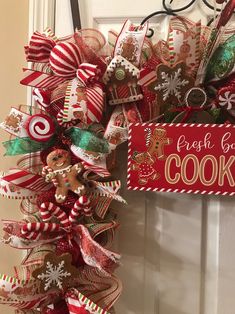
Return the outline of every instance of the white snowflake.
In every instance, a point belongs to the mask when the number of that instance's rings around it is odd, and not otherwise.
[[[157,91],[163,91],[163,100],[165,101],[168,99],[170,95],[175,95],[179,100],[181,97],[181,88],[189,84],[189,81],[185,79],[182,80],[181,75],[182,69],[180,68],[178,68],[175,72],[170,74],[165,72],[161,72],[161,76],[164,81],[163,83],[159,84],[154,88],[156,92]]]
[[[59,289],[63,289],[63,278],[65,278],[71,276],[71,273],[67,272],[64,268],[65,261],[61,261],[58,265],[54,265],[48,261],[46,265],[46,269],[47,267],[46,273],[43,273],[39,275],[38,276],[39,279],[46,282],[45,283],[44,290],[47,291],[50,287],[57,286]]]

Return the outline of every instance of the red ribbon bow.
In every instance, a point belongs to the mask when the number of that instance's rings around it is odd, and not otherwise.
[[[204,108],[201,107],[197,108],[199,107],[184,106],[186,107],[181,107],[172,109],[171,111],[174,112],[184,112],[186,113],[181,122],[183,123],[187,121],[191,116],[193,112],[197,112],[204,111]]]

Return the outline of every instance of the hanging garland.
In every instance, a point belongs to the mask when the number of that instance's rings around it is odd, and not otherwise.
[[[118,145],[128,140],[128,130],[130,123],[143,123],[156,119],[162,122],[204,123],[234,123],[235,116],[234,49],[234,31],[224,28],[234,10],[234,1],[230,1],[218,18],[213,28],[206,27],[181,17],[171,17],[167,40],[152,41],[147,38],[148,22],[136,27],[129,20],[124,23],[120,34],[110,30],[107,44],[103,35],[96,29],[83,29],[65,38],[58,38],[48,29],[41,33],[35,31],[25,49],[26,58],[33,66],[25,69],[21,84],[33,87],[34,105],[11,109],[9,114],[0,126],[11,135],[11,139],[3,143],[8,156],[22,155],[16,166],[1,176],[0,195],[21,200],[20,210],[27,216],[21,221],[3,221],[4,242],[14,248],[25,249],[27,253],[21,264],[14,268],[15,277],[0,275],[0,303],[15,307],[18,313],[45,313],[49,314],[84,313],[113,313],[113,306],[121,294],[121,283],[114,273],[120,262],[120,255],[111,249],[118,223],[110,205],[112,201],[126,203],[119,193],[121,182],[110,176],[116,163],[114,153]],[[152,141],[151,128],[145,127],[145,133],[148,152],[134,155],[140,183],[145,185],[148,180],[159,179],[152,166],[155,159],[163,156]],[[170,139],[166,138],[164,145],[170,145]]]

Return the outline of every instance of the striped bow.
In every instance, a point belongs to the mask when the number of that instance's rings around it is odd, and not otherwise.
[[[49,71],[39,70],[36,68],[24,70],[25,77],[21,82],[21,84],[41,88],[53,88],[65,81],[78,77],[79,81],[86,85],[92,80],[97,78],[99,72],[98,66],[88,63],[83,63],[83,53],[77,44],[69,41],[65,41],[61,42],[56,39],[51,32],[40,34],[39,32],[35,32],[32,36],[29,45],[25,47],[26,60],[37,64],[40,63],[47,63],[52,73]]]
[[[76,75],[80,82],[85,86],[90,85],[88,84],[93,83],[99,79],[99,76],[101,72],[98,66],[93,64],[87,63],[82,63],[79,67],[76,73]]]
[[[56,44],[57,40],[56,38],[50,29],[46,29],[42,34],[38,32],[34,32],[30,40],[29,45],[25,47],[26,60],[29,62],[36,62],[45,63],[49,62],[50,55],[52,50]]]

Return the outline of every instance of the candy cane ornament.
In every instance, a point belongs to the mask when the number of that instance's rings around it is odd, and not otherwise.
[[[78,218],[83,214],[86,216],[91,216],[92,214],[92,212],[90,204],[90,200],[85,196],[81,196],[78,200],[74,205],[69,216],[69,221],[72,223],[76,223],[77,219]]]
[[[59,224],[53,223],[38,222],[34,223],[27,223],[22,226],[21,231],[22,236],[28,239],[35,240],[36,240],[40,237],[41,233],[46,232],[57,232],[61,231],[61,227]]]
[[[151,136],[151,132],[152,133],[150,128],[145,128],[146,136],[146,146],[148,147],[150,143]]]
[[[41,204],[40,209],[41,216],[43,221],[46,222],[51,220],[53,216],[57,218],[59,221],[62,229],[63,228],[65,231],[69,231],[71,228],[71,224],[66,214],[61,208],[50,202],[46,202]]]
[[[84,215],[87,216],[91,216],[92,214],[92,212],[90,204],[90,200],[84,195],[85,196],[81,196],[78,201],[79,201],[80,204],[83,210]]]

